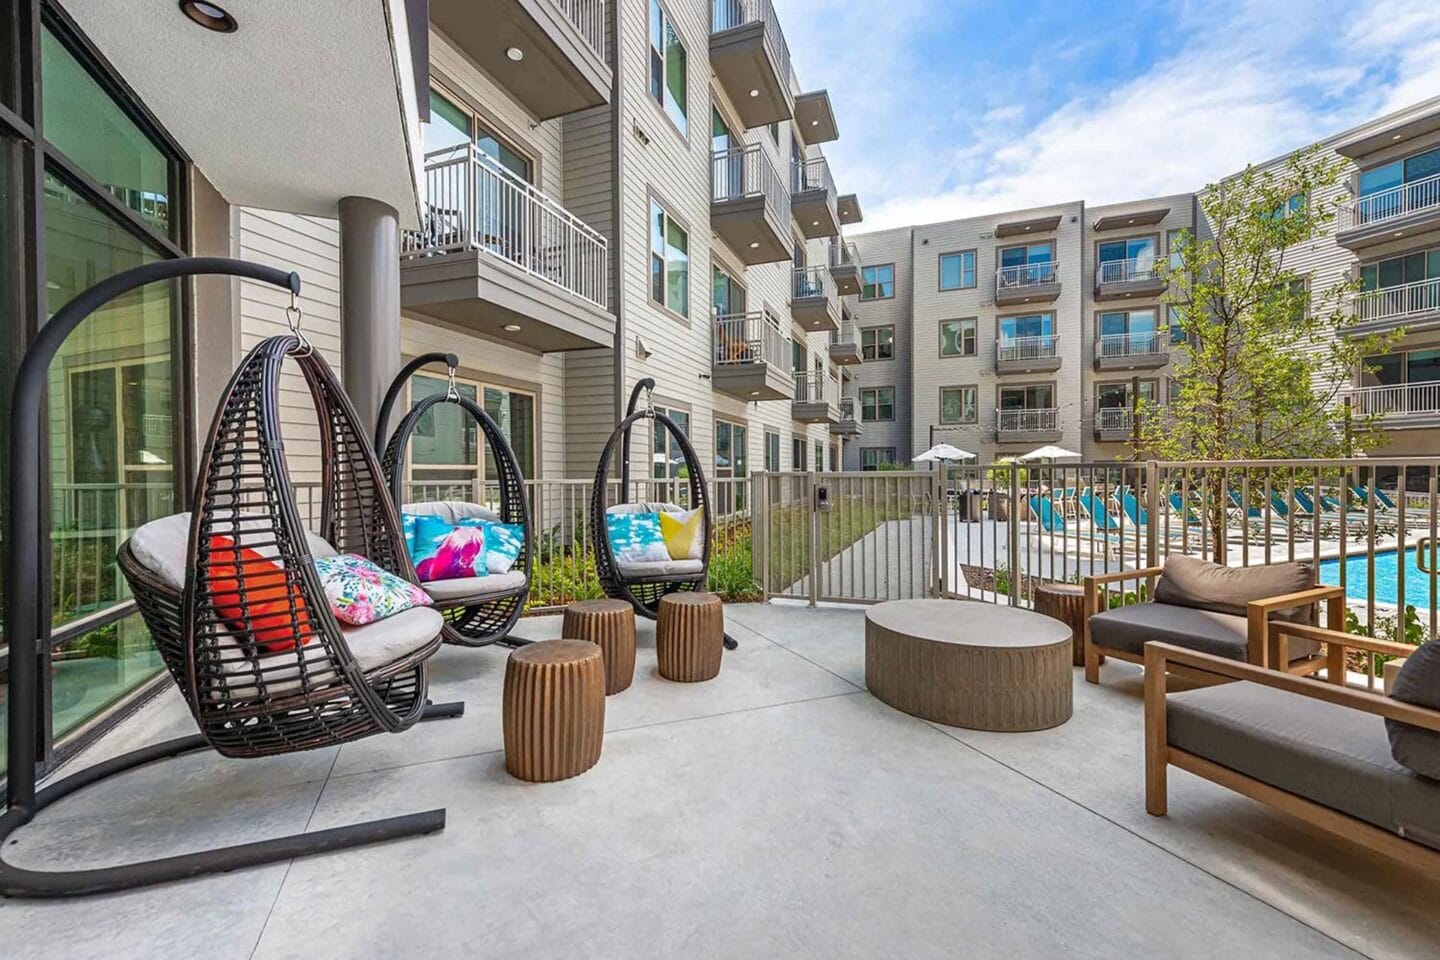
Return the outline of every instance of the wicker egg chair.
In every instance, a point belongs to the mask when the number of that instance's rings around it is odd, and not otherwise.
[[[442,360],[447,363],[452,386],[444,393],[431,395],[414,404],[400,421],[384,449],[382,465],[394,503],[404,504],[404,475],[409,444],[424,415],[443,404],[453,404],[478,425],[491,454],[496,473],[492,480],[498,485],[498,520],[523,527],[523,546],[512,570],[522,574],[520,579],[500,589],[488,589],[485,581],[498,578],[480,577],[464,582],[479,589],[473,594],[451,595],[443,592],[449,582],[443,581],[425,585],[437,593],[436,601],[445,618],[444,642],[474,648],[500,643],[516,646],[529,642],[510,635],[528,600],[533,552],[529,505],[518,460],[496,421],[477,403],[457,393],[452,385],[458,361],[452,354],[426,354],[407,364],[388,391],[386,404],[382,405],[377,433],[385,428],[391,403],[412,374],[427,363]]]
[[[288,474],[279,421],[280,372],[287,357],[298,362],[321,424],[323,499],[318,535],[339,551],[359,553],[396,575],[415,581],[399,522],[369,440],[332,370],[300,335],[287,335],[260,342],[244,359],[223,393],[199,466],[187,547],[177,536],[177,562],[184,562],[183,588],[179,572],[147,566],[127,539],[117,558],[153,640],[198,725],[200,733],[131,751],[34,792],[33,755],[13,773],[8,810],[0,822],[0,840],[54,801],[101,780],[146,764],[210,748],[228,757],[259,758],[350,742],[377,733],[403,731],[421,719],[460,714],[459,703],[427,710],[428,658],[440,647],[439,618],[430,609],[411,609],[407,636],[396,630],[365,634],[366,651],[393,651],[391,658],[366,670],[330,609]],[[70,896],[121,890],[444,829],[446,811],[438,810],[90,871],[35,871],[0,863],[0,891],[9,896]],[[43,389],[45,368],[68,332],[100,305],[144,283],[205,274],[241,276],[299,291],[299,276],[240,261],[211,258],[159,262],[124,272],[80,295],[50,321],[61,329],[43,342],[17,378],[17,392]],[[211,546],[217,535],[266,556],[277,566],[260,590],[234,567],[236,547]],[[43,570],[33,542],[39,530],[29,523],[18,530],[19,564]],[[38,477],[27,475],[12,484],[11,509],[38,495]],[[29,700],[34,676],[12,674],[12,694]],[[40,408],[26,396],[11,424],[29,420]],[[27,630],[36,604],[16,604],[27,609],[8,626]],[[388,620],[350,629],[352,638],[392,622]],[[11,589],[25,575],[12,570]]]
[[[713,519],[703,465],[686,435],[671,418],[656,410],[648,400],[655,387],[654,379],[645,378],[632,389],[625,418],[618,424],[602,451],[591,494],[590,525],[599,582],[607,597],[624,600],[630,603],[639,615],[652,620],[658,617],[660,600],[667,594],[702,590],[706,587],[713,536]],[[633,425],[645,420],[652,421],[656,429],[665,429],[677,443],[686,467],[686,482],[690,509],[702,509],[703,535],[702,554],[699,571],[643,573],[623,570],[613,551],[608,534],[607,519],[612,507],[625,503],[632,492],[629,462],[630,436]],[[619,452],[620,502],[609,504],[612,463]],[[645,408],[636,410],[642,392],[648,396]],[[735,649],[736,642],[728,634],[725,639],[726,648]]]

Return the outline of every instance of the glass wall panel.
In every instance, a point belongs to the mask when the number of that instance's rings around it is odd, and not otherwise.
[[[171,161],[125,113],[53,33],[43,30],[41,55],[43,82],[44,133],[47,139],[77,165],[132,210],[162,233],[173,233],[170,206]]]

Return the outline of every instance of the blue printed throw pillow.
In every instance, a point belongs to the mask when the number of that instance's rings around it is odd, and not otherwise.
[[[628,563],[664,562],[671,559],[660,528],[659,513],[611,513],[606,516],[607,534],[613,554],[618,561]]]
[[[485,556],[489,574],[503,574],[508,572],[519,558],[524,546],[524,527],[518,524],[491,522],[485,524]]]
[[[438,517],[420,516],[416,525],[416,546],[411,555],[421,582],[484,576],[488,573],[485,555],[484,531],[473,526],[455,526]]]

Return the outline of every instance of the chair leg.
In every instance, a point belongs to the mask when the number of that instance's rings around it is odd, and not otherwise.
[[[723,636],[723,645],[726,650],[734,650],[738,648],[738,641],[726,632]]]
[[[459,701],[436,704],[428,700],[419,722],[440,719],[458,718],[464,715],[465,705],[463,701]]]
[[[441,831],[445,825],[445,809],[433,810],[164,858],[95,869],[60,871],[34,870],[17,867],[0,860],[0,896],[49,899],[113,892],[294,859],[316,854]],[[0,851],[10,835],[26,824],[47,807],[69,795],[108,778],[148,764],[211,748],[202,736],[192,735],[135,750],[95,765],[49,785],[37,794],[34,809],[11,807],[0,819]]]
[[[1101,657],[1096,649],[1087,636],[1084,648],[1084,673],[1086,681],[1093,684],[1099,684],[1099,672]]]
[[[1167,671],[1163,656],[1147,647],[1145,657],[1144,699],[1145,801],[1147,813],[1161,817],[1167,813],[1168,796],[1168,739],[1166,705]]]

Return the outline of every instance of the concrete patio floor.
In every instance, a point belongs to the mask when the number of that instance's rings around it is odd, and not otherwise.
[[[960,957],[1434,957],[1440,938],[1440,883],[1175,770],[1168,818],[1149,818],[1142,806],[1139,669],[1108,663],[1098,688],[1075,676],[1075,716],[1067,725],[1037,734],[987,734],[930,724],[888,709],[863,691],[863,608],[728,606],[728,622],[741,644],[710,684],[672,685],[656,676],[652,625],[642,623],[636,683],[607,702],[605,753],[594,770],[549,786],[519,783],[504,772],[499,716],[505,650],[443,649],[434,662],[432,697],[467,701],[464,719],[423,724],[406,733],[264,762],[192,756],[111,781],[60,803],[14,837],[6,858],[24,867],[81,867],[445,806],[449,823],[442,834],[135,892],[70,902],[0,901],[0,953],[30,959],[95,957],[315,958]],[[70,766],[191,730],[181,699],[168,692]],[[536,638],[558,634],[558,617],[523,621],[519,633]]]

